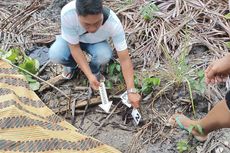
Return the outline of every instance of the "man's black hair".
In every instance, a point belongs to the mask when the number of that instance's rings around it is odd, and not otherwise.
[[[76,10],[78,14],[78,15],[82,16],[93,15],[99,14],[103,12],[103,9],[102,0],[76,0]]]

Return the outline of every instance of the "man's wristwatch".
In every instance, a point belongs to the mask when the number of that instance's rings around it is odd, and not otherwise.
[[[130,93],[138,93],[138,89],[134,88],[129,88],[131,89],[127,89],[127,93],[129,94]]]

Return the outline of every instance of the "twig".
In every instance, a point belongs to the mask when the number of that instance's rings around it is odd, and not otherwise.
[[[76,106],[75,108],[76,104],[76,99],[74,99],[72,104],[71,111],[71,124],[74,125],[75,123],[76,118],[75,113]]]
[[[36,74],[37,75],[39,75],[46,67],[50,62],[50,60],[48,60],[39,70]]]
[[[80,124],[80,128],[82,128],[84,121],[86,113],[87,110],[91,100],[92,94],[93,92],[91,87],[88,87],[88,91],[87,104],[85,107],[84,113]]]

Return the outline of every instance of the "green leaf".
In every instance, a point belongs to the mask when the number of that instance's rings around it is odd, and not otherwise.
[[[153,89],[151,89],[153,88],[147,85],[148,84],[143,84],[141,90],[142,93],[146,95],[150,93],[150,91],[151,93]]]
[[[121,71],[121,67],[118,63],[116,66],[116,69],[119,73]]]
[[[179,153],[182,153],[189,150],[190,146],[189,146],[187,141],[183,140],[182,140],[178,142],[177,145],[177,149]]]
[[[197,71],[199,72],[197,73],[199,78],[201,79],[204,78],[204,71],[203,70],[199,70],[201,71]]]
[[[33,83],[38,82],[36,80],[32,79],[32,76],[30,75],[25,74],[26,79],[29,83]]]
[[[154,78],[150,77],[152,78],[145,78],[143,82],[145,83],[143,84],[148,84],[150,86],[159,86],[161,81],[159,78]]]
[[[152,81],[154,86],[159,86],[161,81],[159,78],[151,78]]]
[[[224,16],[225,19],[230,19],[230,13],[229,13],[225,15]]]
[[[34,74],[38,71],[39,67],[39,62],[35,59],[29,58],[31,57],[26,57],[23,63],[19,65],[19,67],[28,71]]]
[[[7,52],[5,51],[1,49],[0,48],[0,52],[5,53]]]
[[[37,72],[38,71],[40,66],[40,64],[38,60],[36,59],[34,59],[35,64],[35,68]]]
[[[38,90],[40,87],[40,83],[36,81],[37,82],[29,83],[30,88],[34,91]]]
[[[34,79],[33,80],[31,75],[27,75],[27,73],[25,76],[29,84],[30,88],[34,91],[38,90],[40,87],[40,83]]]
[[[124,80],[122,73],[119,73],[118,76],[120,82],[123,82]]]
[[[145,15],[143,16],[144,20],[148,21],[152,19],[151,18],[149,15]]]
[[[152,19],[154,15],[154,13],[158,12],[159,10],[159,9],[154,3],[151,3],[147,4],[143,7],[141,9],[141,14],[144,19],[148,21]]]
[[[134,82],[135,88],[139,88],[139,80],[137,76],[135,74],[134,77]]]
[[[195,74],[197,77],[197,79],[191,78],[193,77],[188,76],[188,79],[190,83],[192,91],[195,92],[200,95],[204,94],[206,90],[205,77],[204,71],[202,70],[198,70],[200,71],[196,71]]]
[[[116,65],[115,63],[111,63],[113,64],[109,65],[109,76],[113,76],[114,74],[114,72]]]
[[[142,85],[141,92],[145,94],[150,94],[148,93],[152,92],[153,88],[153,86],[159,86],[161,81],[159,78],[149,77],[151,78],[146,78],[142,81]]]
[[[228,47],[226,48],[230,48],[230,41],[226,42],[225,41],[225,45]]]
[[[110,80],[106,80],[105,84],[108,89],[112,89],[113,88],[113,84]]]
[[[19,49],[15,48],[17,49],[14,48],[12,49],[11,49],[3,55],[3,58],[7,59],[13,63],[16,64],[17,62],[18,56],[19,58],[19,53],[20,53]]]

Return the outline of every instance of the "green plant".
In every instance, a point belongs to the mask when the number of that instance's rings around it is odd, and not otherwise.
[[[152,90],[154,85],[155,86],[159,86],[161,81],[160,78],[150,77],[149,78],[145,78],[142,82],[142,85],[141,92],[146,95],[147,94],[149,94]]]
[[[134,75],[134,84],[135,88],[139,89],[140,87],[139,81],[140,82],[138,77],[135,73]]]
[[[33,74],[37,74],[35,73],[38,72],[39,68],[39,63],[36,59],[32,59],[32,58],[27,56],[27,55],[23,53],[25,52],[21,52],[19,48],[11,48],[8,52],[1,50],[0,49],[1,54],[1,58],[7,59],[9,61],[14,64],[19,66],[20,68],[29,72]],[[40,86],[39,82],[35,81],[37,80],[32,79],[32,76],[29,75],[23,71],[19,71],[24,74],[32,90],[38,90]]]
[[[182,153],[189,150],[190,148],[190,144],[189,146],[188,141],[184,140],[182,140],[178,142],[177,145],[177,149],[179,153]]]
[[[152,19],[153,19],[154,13],[159,11],[159,8],[153,3],[149,3],[145,5],[141,8],[140,12],[141,10],[141,15],[144,19],[144,20],[148,21]]]
[[[25,55],[24,60],[20,65],[19,63],[19,67],[28,71],[34,74],[39,70],[39,64],[38,60],[30,58],[31,57],[26,56]]]
[[[160,77],[166,80],[166,81],[173,82],[176,86],[180,86],[183,82],[186,82],[185,78],[187,78],[191,69],[190,65],[188,64],[186,60],[186,56],[188,55],[188,49],[187,51],[188,45],[187,47],[186,43],[182,49],[181,54],[176,59],[169,54],[170,50],[169,52],[166,47],[162,46],[161,46],[165,59],[165,65],[167,65],[159,70],[161,71],[158,71]]]
[[[204,94],[206,87],[205,82],[205,78],[204,71],[202,70],[199,71],[195,74],[197,74],[197,78],[196,79],[190,78],[189,79],[189,83],[190,81],[192,91],[193,91],[199,94]]]
[[[229,13],[225,15],[224,16],[225,19],[230,19],[230,13]]]
[[[108,75],[108,80],[106,80],[105,84],[107,88],[110,88],[110,90],[113,86],[113,84],[123,83],[124,81],[124,79],[122,73],[120,64],[118,62],[114,62],[110,64],[109,65],[107,68],[106,72]]]
[[[189,71],[192,69],[186,60],[186,56],[188,55],[187,47],[189,46],[185,45],[181,52],[181,53],[177,59],[174,59],[164,47],[162,46],[163,53],[166,59],[166,61],[165,59],[166,67],[161,69],[158,73],[159,73],[160,78],[162,78],[169,82],[171,83],[169,84],[175,85],[178,87],[185,83],[187,83],[189,89],[191,89],[190,82],[187,80],[190,80],[190,76],[193,71]],[[191,97],[191,101],[193,102],[192,99]]]
[[[40,83],[34,79],[33,80],[31,75],[25,75],[31,89],[34,91],[38,90],[40,87]]]
[[[198,74],[201,75],[197,78],[202,80],[198,81],[200,82],[196,82],[196,80],[192,81],[192,76],[196,76],[197,75],[196,69],[192,68],[188,63],[187,58],[189,52],[188,47],[189,49],[189,38],[187,32],[185,32],[186,34],[184,40],[185,40],[181,47],[180,55],[176,58],[175,58],[168,53],[170,53],[169,48],[165,47],[162,44],[161,48],[166,60],[165,59],[165,64],[166,66],[162,68],[158,71],[159,75],[160,78],[166,80],[170,86],[167,87],[174,86],[178,87],[183,86],[187,86],[188,88],[189,93],[194,115],[195,117],[196,113],[193,98],[193,93],[196,88],[197,92],[199,90],[205,91],[204,90],[203,86],[201,86],[201,82],[204,77],[203,76],[202,77],[200,71]]]
[[[21,58],[20,55],[19,57],[20,52],[18,48],[14,48],[10,49],[8,52],[2,51],[5,53],[1,56],[6,59],[7,59],[13,63],[13,64],[17,64],[20,62]]]
[[[202,135],[204,134],[203,129],[200,125],[190,125],[188,129],[189,135],[189,136],[187,140],[180,140],[177,144],[177,149],[179,153],[188,152],[190,149],[191,148],[189,144],[188,144],[192,138],[192,130],[195,129],[198,133]]]
[[[226,41],[228,42],[225,42],[226,47],[229,48],[230,48],[230,41]]]

